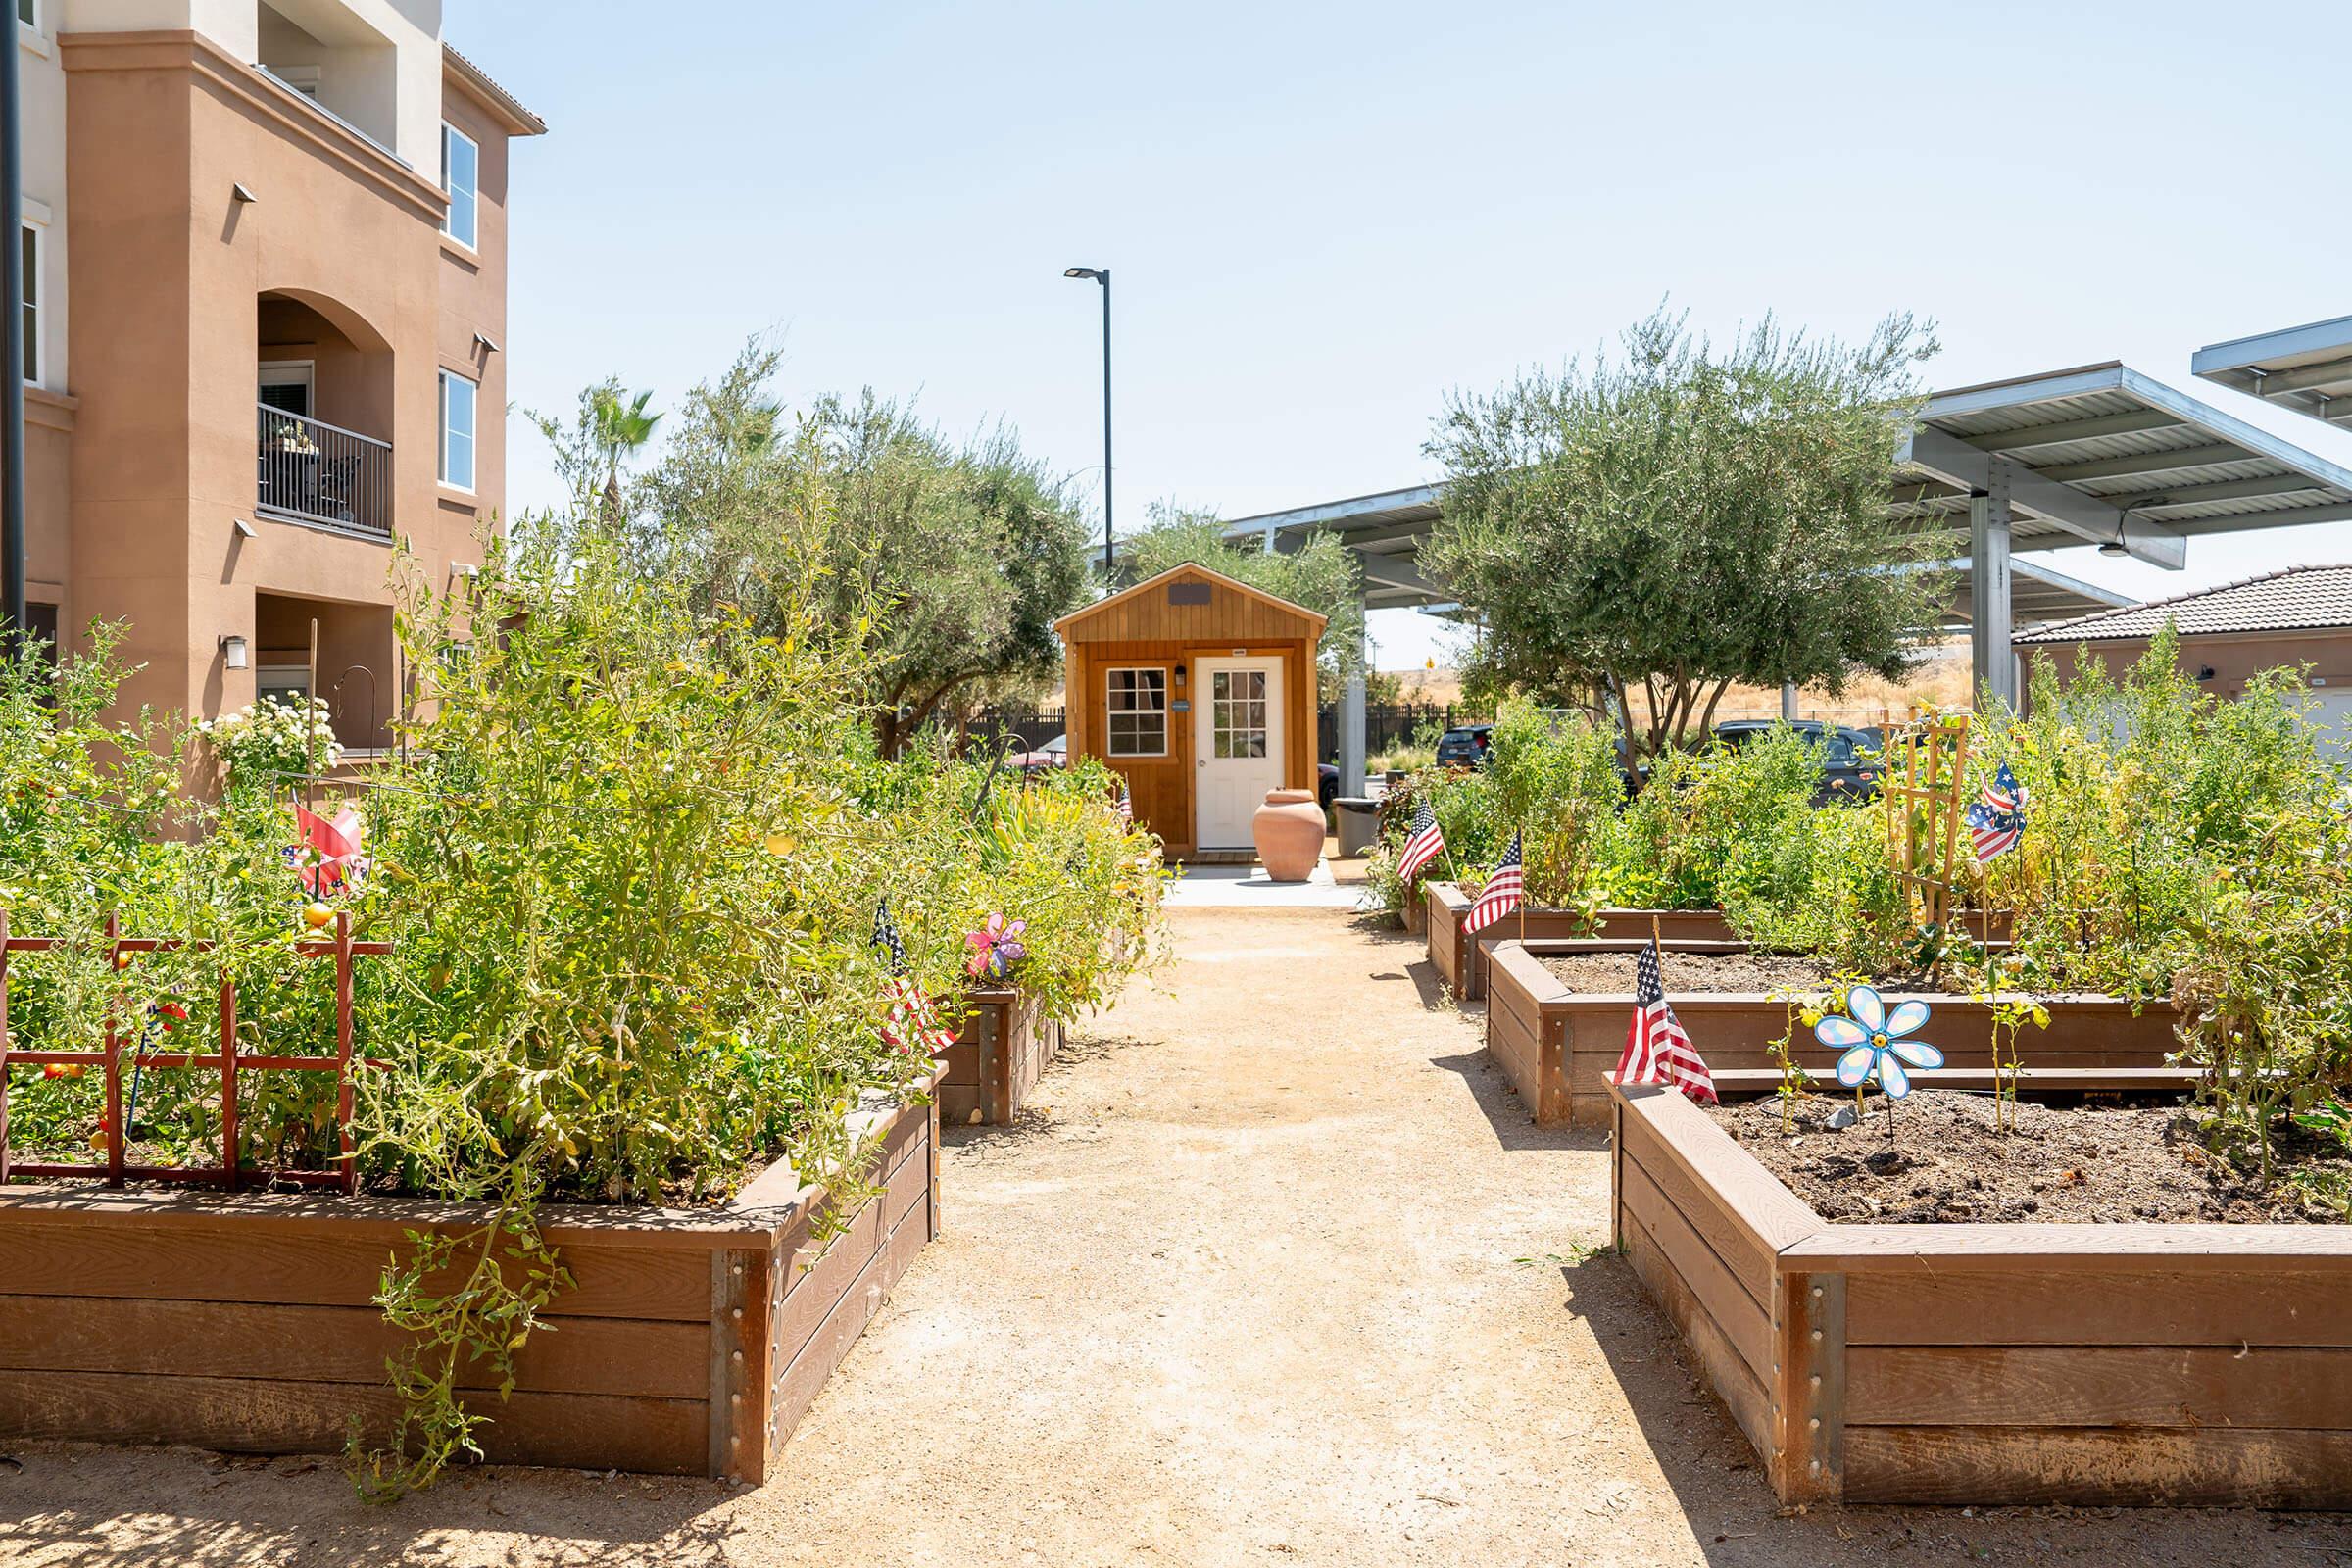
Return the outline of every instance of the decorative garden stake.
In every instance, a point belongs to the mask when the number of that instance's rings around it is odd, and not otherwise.
[[[1027,956],[1023,938],[1026,928],[1026,920],[1006,922],[1002,912],[992,912],[982,928],[967,934],[966,941],[972,951],[966,961],[966,972],[971,978],[1001,980],[1009,976],[1014,967]]]
[[[1847,997],[1847,1016],[1825,1016],[1814,1028],[1821,1045],[1842,1051],[1835,1071],[1840,1085],[1855,1090],[1858,1112],[1864,1085],[1875,1076],[1888,1101],[1890,1132],[1892,1123],[1892,1102],[1907,1097],[1912,1085],[1907,1068],[1931,1070],[1943,1066],[1942,1052],[1928,1043],[1904,1038],[1926,1025],[1932,1013],[1928,1004],[1916,998],[1904,1002],[1889,1014],[1876,988],[1863,983],[1852,988]]]

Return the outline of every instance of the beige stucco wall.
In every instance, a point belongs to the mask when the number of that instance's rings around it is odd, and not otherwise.
[[[2334,690],[2352,686],[2352,630],[2332,630],[2182,637],[2178,664],[2192,676],[2209,668],[2215,673],[2201,685],[2223,698],[2241,695],[2249,678],[2258,671],[2282,666],[2308,666],[2315,683]],[[2073,681],[2080,662],[2103,662],[2111,676],[2120,676],[2147,653],[2148,638],[2079,645],[2052,645],[2046,649],[2062,681]],[[2036,648],[2021,647],[2030,671]]]
[[[343,411],[393,445],[394,524],[437,588],[455,561],[476,561],[473,508],[445,506],[437,486],[438,380],[444,343],[442,198],[435,184],[323,120],[207,38],[183,32],[65,36],[76,305],[72,349],[81,403],[73,468],[73,572],[76,620],[95,614],[131,621],[127,658],[150,665],[126,690],[126,701],[213,713],[253,700],[254,671],[226,671],[216,646],[223,633],[257,642],[256,595],[280,594],[352,606],[387,604],[394,552],[382,544],[256,514],[255,369],[264,339],[264,294],[301,301],[359,348],[391,357],[384,391]],[[365,616],[384,645],[336,653],[389,671],[389,617]],[[486,386],[484,436],[499,428]],[[231,199],[239,183],[259,198],[248,206]],[[483,498],[497,498],[485,466]]]

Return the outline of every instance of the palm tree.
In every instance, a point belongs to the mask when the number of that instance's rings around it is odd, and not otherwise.
[[[649,442],[662,416],[649,412],[652,391],[640,391],[630,398],[616,381],[609,381],[591,391],[588,410],[589,439],[604,472],[603,501],[607,521],[618,521],[622,500],[617,477],[625,461]]]

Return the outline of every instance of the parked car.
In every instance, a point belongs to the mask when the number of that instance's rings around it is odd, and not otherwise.
[[[1452,767],[1475,767],[1484,765],[1489,756],[1494,726],[1490,723],[1452,727],[1442,734],[1436,746],[1435,760],[1438,765]]]
[[[1877,789],[1883,770],[1880,753],[1884,742],[1876,731],[1828,724],[1817,720],[1796,720],[1788,727],[1824,746],[1823,776],[1815,796],[1816,804],[1856,803],[1866,799]],[[1716,725],[1712,732],[1716,744],[1734,750],[1781,725],[1781,720],[1735,720]]]
[[[1009,752],[1005,755],[1004,766],[1008,770],[1019,772],[1026,776],[1033,776],[1067,764],[1067,733],[1051,738],[1035,751]]]
[[[1336,764],[1325,762],[1318,764],[1318,795],[1321,806],[1327,811],[1332,810],[1339,794],[1340,770]]]

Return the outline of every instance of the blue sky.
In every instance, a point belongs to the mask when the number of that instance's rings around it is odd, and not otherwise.
[[[978,4],[818,7],[734,0],[648,9],[612,0],[447,0],[445,35],[551,122],[552,134],[515,151],[511,391],[521,408],[567,409],[579,386],[611,372],[668,406],[760,330],[780,335],[790,398],[871,383],[959,435],[1002,421],[1091,492],[1101,476],[1098,296],[1059,274],[1071,263],[1113,269],[1118,520],[1131,526],[1155,497],[1245,514],[1433,478],[1419,448],[1444,395],[1591,350],[1666,298],[1718,334],[1760,316],[1849,338],[1897,308],[1935,318],[1945,349],[1928,378],[1945,386],[2118,358],[2349,464],[2352,438],[2190,380],[2187,357],[2204,343],[2352,312],[2352,194],[2342,173],[2352,97],[2329,84],[2352,55],[2352,7],[2315,3],[1817,4],[1285,5]],[[2352,524],[2195,543],[2185,574],[2060,552],[2049,564],[2145,597],[2299,562],[2352,560]],[[1375,618],[1379,662],[1401,668],[1434,650],[1429,623],[1396,612]],[[516,416],[510,506],[552,498],[543,446]]]

